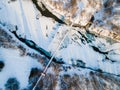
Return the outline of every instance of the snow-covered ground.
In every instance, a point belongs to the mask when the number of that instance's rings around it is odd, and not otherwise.
[[[49,40],[50,39],[46,38],[46,34],[48,34],[49,35],[52,31],[53,33],[53,27],[55,27],[55,25],[52,20],[46,19],[46,17],[40,17],[40,14],[35,7],[31,1],[29,0],[24,1],[22,0],[12,1],[14,2],[7,0],[3,0],[5,1],[0,1],[0,9],[1,7],[0,11],[1,15],[0,16],[0,22],[10,24],[16,26],[17,24],[18,30],[19,35],[20,35],[28,39],[30,39],[36,42],[36,44],[37,44],[42,47],[47,49],[47,48],[49,44]]]
[[[22,89],[26,88],[29,84],[29,77],[31,69],[34,68],[42,69],[42,65],[40,63],[33,59],[27,56],[20,56],[19,50],[8,49],[0,48],[0,61],[3,61],[5,65],[1,72],[0,73],[0,90],[3,89],[1,90],[5,90],[4,86],[9,78],[15,78],[19,81],[20,85],[20,89]]]
[[[91,37],[85,36],[93,42],[88,42],[82,37],[83,36],[76,31],[77,30],[81,31],[83,30],[74,27],[74,31],[71,26],[62,25],[58,23],[51,18],[46,17],[41,15],[41,14],[36,8],[32,1],[28,0],[19,0],[13,1],[7,0],[4,0],[0,1],[0,23],[1,25],[6,27],[8,32],[10,28],[11,30],[11,26],[17,26],[18,30],[17,29],[17,34],[24,38],[34,41],[38,46],[52,53],[53,54],[56,50],[62,40],[64,40],[63,41],[60,47],[56,53],[54,57],[61,58],[66,64],[71,65],[77,65],[77,61],[79,60],[84,62],[85,63],[85,67],[88,67],[96,70],[99,69],[105,72],[110,73],[117,75],[120,75],[120,43],[114,43],[107,42],[107,40],[103,38],[95,37]],[[1,60],[5,63],[5,67],[0,73],[0,88],[3,88],[5,84],[9,77],[16,77],[18,81],[19,79],[21,89],[24,88],[28,85],[28,77],[30,73],[31,68],[35,67],[40,68],[41,68],[41,64],[31,58],[27,56],[23,57],[20,57],[19,52],[16,50],[0,48],[0,60]],[[108,52],[107,54],[103,54],[94,50],[92,47],[93,46],[97,48],[102,52]],[[64,37],[66,35],[66,31],[70,33],[68,34],[65,39]],[[81,39],[81,38],[83,38],[83,43]]]
[[[34,41],[37,45],[41,47],[54,53],[59,45],[60,42],[65,35],[67,29],[70,33],[76,33],[76,31],[70,31],[71,27],[66,26],[57,24],[57,21],[55,24],[55,21],[50,18],[48,18],[43,16],[42,17],[40,13],[35,7],[31,1],[22,1],[20,0],[8,3],[8,0],[5,0],[0,2],[1,6],[1,8],[0,12],[5,12],[0,15],[0,21],[3,23],[5,23],[13,25],[17,25],[18,29],[17,33],[23,37],[24,37],[27,39]],[[62,58],[66,63],[71,64],[72,64],[72,59],[75,60],[81,60],[86,63],[86,66],[98,69],[100,68],[101,69],[104,71],[116,74],[119,74],[120,72],[118,69],[119,67],[120,58],[119,51],[119,43],[118,43],[114,45],[107,45],[110,44],[105,41],[107,40],[102,40],[96,39],[93,44],[101,50],[103,49],[103,53],[108,47],[108,49],[111,48],[109,51],[111,50],[112,51],[108,53],[107,57],[117,62],[113,63],[109,62],[103,62],[104,58],[105,60],[105,55],[101,54],[100,53],[93,50],[91,46],[90,48],[90,44],[85,44],[85,45],[79,40],[78,39],[79,44],[71,40],[75,37],[73,36],[72,36],[68,35],[64,41],[62,42],[64,43],[63,48],[58,51],[56,55],[57,55],[58,58]],[[101,44],[105,45],[104,47],[100,46]],[[115,70],[112,69],[114,66]],[[77,62],[75,61],[74,61],[75,63]],[[8,15],[9,12],[9,17]],[[37,17],[38,19],[35,18]],[[8,29],[10,28],[9,26]],[[118,54],[113,54],[116,53]],[[97,45],[98,43],[98,47]],[[64,47],[65,45],[65,49]],[[115,51],[113,50],[115,49]],[[37,16],[38,15],[40,16]],[[115,45],[115,48],[114,47]]]

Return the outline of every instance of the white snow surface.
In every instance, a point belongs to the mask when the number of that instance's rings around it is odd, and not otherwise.
[[[8,49],[0,48],[0,60],[4,62],[5,66],[4,67],[0,73],[0,88],[4,90],[4,86],[9,78],[16,78],[20,84],[21,89],[26,88],[28,86],[28,82],[31,69],[36,67],[37,68],[42,69],[42,65],[38,62],[36,62],[38,61],[27,56],[20,56],[19,50]]]
[[[65,34],[65,31],[69,29],[68,26],[62,25],[61,26],[50,18],[45,17],[41,15],[30,0],[19,0],[12,2],[8,3],[9,0],[4,0],[0,1],[0,22],[12,25],[17,25],[18,29],[17,33],[23,37],[25,37],[35,42],[36,44],[44,49],[54,53],[54,52]],[[67,40],[66,38],[62,45],[66,47],[64,48],[60,48],[56,55],[56,57],[61,58],[68,64],[72,64],[73,59],[75,64],[77,60],[81,60],[86,63],[86,66],[95,69],[100,69],[106,72],[116,74],[120,74],[120,43],[110,44],[104,39],[96,38],[96,40],[91,44],[99,48],[99,50],[103,51],[104,52],[109,51],[108,55],[107,56],[108,57],[112,60],[117,61],[113,63],[109,60],[103,60],[105,59],[105,55],[99,53],[95,51],[91,48],[90,44],[86,44],[84,45],[80,40],[76,41],[72,41],[72,36],[68,35]],[[29,57],[21,57],[19,56],[19,52],[11,49],[6,49],[0,48],[0,57],[5,63],[5,67],[1,73],[0,71],[0,88],[4,86],[5,83],[9,77],[16,77],[21,84],[21,88],[25,88],[28,84],[28,76],[32,67],[36,67],[40,68],[41,67],[40,63],[36,62],[36,61]],[[52,72],[52,69],[49,69],[48,73]],[[100,12],[99,15],[95,14],[98,16],[102,16]],[[72,74],[72,71],[68,72]],[[9,26],[8,29],[10,28]]]
[[[117,74],[120,74],[120,69],[119,71],[120,65],[120,54],[115,54],[110,52],[107,56],[112,60],[118,61],[114,63],[113,64],[110,60],[106,61],[103,60],[106,60],[105,57],[106,56],[95,51],[87,44],[86,45],[82,44],[81,45],[81,46],[78,45],[74,43],[72,44],[70,44],[67,46],[68,47],[60,50],[59,51],[57,55],[57,57],[59,57],[63,58],[63,61],[64,59],[66,63],[73,64],[72,59],[76,65],[76,60],[81,60],[86,63],[86,67],[92,67],[94,69],[100,69],[106,72]]]
[[[18,29],[18,31],[19,35],[20,35],[27,38],[28,39],[30,39],[36,42],[36,44],[37,44],[42,47],[47,49],[49,41],[48,37],[47,39],[46,36],[46,32],[49,35],[53,30],[53,26],[55,26],[53,22],[53,21],[50,20],[45,18],[46,17],[41,17],[40,19],[40,14],[37,10],[33,4],[31,0],[18,0],[13,2],[7,3],[10,1],[8,0],[3,0],[1,1],[0,2],[0,22],[13,25],[13,26],[17,25]],[[48,32],[47,30],[47,26],[49,30]]]

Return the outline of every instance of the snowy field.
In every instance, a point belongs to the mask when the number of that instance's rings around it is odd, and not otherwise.
[[[52,19],[41,15],[41,14],[30,0],[21,0],[13,1],[7,0],[4,0],[0,1],[0,28],[3,28],[14,37],[15,40],[22,44],[25,48],[29,48],[28,47],[18,40],[10,31],[15,29],[15,26],[17,26],[17,34],[23,38],[28,39],[26,40],[31,40],[35,43],[40,47],[47,51],[51,54],[53,55],[55,52],[55,57],[60,59],[64,61],[66,65],[75,66],[78,68],[82,67],[87,68],[86,70],[81,73],[85,73],[89,71],[90,69],[95,70],[100,70],[103,72],[112,74],[116,75],[120,75],[120,43],[111,43],[106,40],[106,39],[98,37],[95,36],[85,32],[83,28],[83,30],[76,27],[73,27],[62,24],[60,24]],[[8,49],[0,47],[0,61],[4,62],[5,66],[0,72],[0,90],[5,90],[5,86],[8,79],[14,77],[19,81],[20,85],[20,89],[22,89],[26,88],[29,84],[29,78],[30,72],[32,68],[36,68],[40,69],[43,68],[41,64],[36,60],[28,56],[20,56],[19,50]],[[74,70],[67,73],[71,74],[75,72]],[[28,49],[32,52],[35,50]],[[69,32],[67,35],[65,33]],[[62,73],[60,74],[64,73],[66,72],[60,72]],[[84,35],[85,37],[81,36]],[[51,71],[48,72],[52,72],[52,69]],[[77,69],[76,72],[78,73]]]

